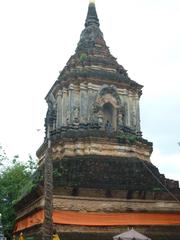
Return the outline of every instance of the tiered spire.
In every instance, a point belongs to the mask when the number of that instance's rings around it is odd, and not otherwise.
[[[95,4],[95,0],[90,0],[89,3],[88,13],[87,16],[85,24],[85,27],[87,27],[91,25],[97,25],[99,28],[100,23],[99,25],[99,20],[97,14]]]
[[[117,82],[121,82],[125,83],[130,86],[141,89],[142,87],[130,79],[128,75],[126,70],[122,66],[118,64],[117,60],[112,56],[106,43],[104,39],[103,34],[100,29],[100,25],[97,13],[96,11],[95,0],[89,0],[88,12],[85,23],[85,27],[81,34],[80,41],[79,41],[74,55],[70,58],[65,67],[62,71],[58,79],[64,82],[69,79],[74,79],[75,81],[78,77],[83,79],[87,78],[96,79],[96,81],[105,81],[105,80],[113,82],[113,81]]]

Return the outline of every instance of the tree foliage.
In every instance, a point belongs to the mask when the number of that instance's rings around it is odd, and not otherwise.
[[[13,206],[14,203],[17,199],[21,193],[21,192],[24,187],[24,186],[28,185],[31,180],[32,174],[36,168],[36,165],[30,155],[28,161],[24,163],[20,161],[18,156],[15,156],[12,160],[8,159],[5,153],[2,148],[1,146],[0,148],[0,212],[2,215],[2,221],[5,235],[9,239],[12,233],[12,231],[14,224],[16,216],[15,217],[15,212]]]

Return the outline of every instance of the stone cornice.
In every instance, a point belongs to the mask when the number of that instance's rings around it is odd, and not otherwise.
[[[141,90],[143,86],[134,84],[129,85],[128,83],[124,82],[119,82],[107,80],[104,80],[102,81],[97,78],[85,78],[87,79],[81,78],[80,77],[74,81],[74,79],[70,79],[66,81],[56,81],[55,84],[54,84],[46,97],[47,100],[49,94],[51,93],[55,96],[57,95],[59,90],[63,90],[63,88],[71,89],[72,91],[72,88],[68,88],[73,84],[75,85],[73,86],[77,86],[81,84],[81,83],[86,84],[90,84],[92,89],[96,90],[98,86],[102,86],[102,84],[112,85],[116,86],[119,92],[126,95],[125,92],[130,92],[134,95],[135,93],[138,97],[139,98],[141,96],[142,92],[142,90]]]
[[[105,131],[95,130],[69,130],[66,132],[56,132],[51,136],[52,142],[52,151],[54,155],[54,160],[57,155],[62,158],[65,156],[93,155],[92,154],[98,155],[122,157],[126,157],[130,156],[132,157],[136,157],[143,160],[150,161],[150,157],[152,150],[152,145],[147,141],[134,141],[134,143],[126,141],[120,143],[117,137],[117,133],[115,132],[108,135]],[[45,152],[47,147],[46,141],[39,149],[37,152],[37,155],[41,163],[43,161]]]

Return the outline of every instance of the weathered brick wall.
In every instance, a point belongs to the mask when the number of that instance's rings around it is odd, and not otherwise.
[[[118,199],[98,198],[76,197],[71,197],[61,196],[55,195],[53,198],[53,204],[54,208],[59,210],[66,211],[64,210],[72,211],[93,212],[115,212],[113,213],[120,212],[171,212],[180,213],[180,205],[176,202],[169,201],[149,200],[126,200]]]
[[[60,186],[88,188],[97,188],[111,190],[115,190],[147,191],[151,191],[155,190],[162,189],[162,187],[147,169],[141,160],[136,158],[132,158],[97,156],[83,156],[81,157],[65,158],[61,160],[56,160],[54,164],[55,173],[54,176],[54,186],[56,187]],[[165,177],[159,173],[158,169],[154,165],[150,163],[146,163],[149,169],[165,184]]]

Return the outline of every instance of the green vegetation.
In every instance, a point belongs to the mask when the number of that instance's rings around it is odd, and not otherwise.
[[[23,163],[20,161],[18,156],[14,156],[13,160],[8,159],[5,153],[2,148],[1,146],[0,149],[0,212],[2,215],[2,220],[4,231],[4,233],[7,238],[7,239],[11,239],[12,232],[15,220],[15,212],[13,206],[14,202],[15,203],[22,193],[22,190],[28,185],[28,189],[32,183],[32,175],[36,168],[36,164],[30,156],[27,162]]]
[[[140,141],[140,137],[137,136],[137,135],[129,133],[119,133],[117,137],[120,144],[121,143],[126,143],[133,144],[137,142],[138,141]]]
[[[145,144],[152,148],[152,142],[149,142],[145,139],[135,134],[127,132],[120,132],[117,134],[117,138],[119,142],[120,143],[131,144],[140,143]]]
[[[82,63],[87,60],[87,54],[85,53],[81,53],[80,58],[80,62]]]

